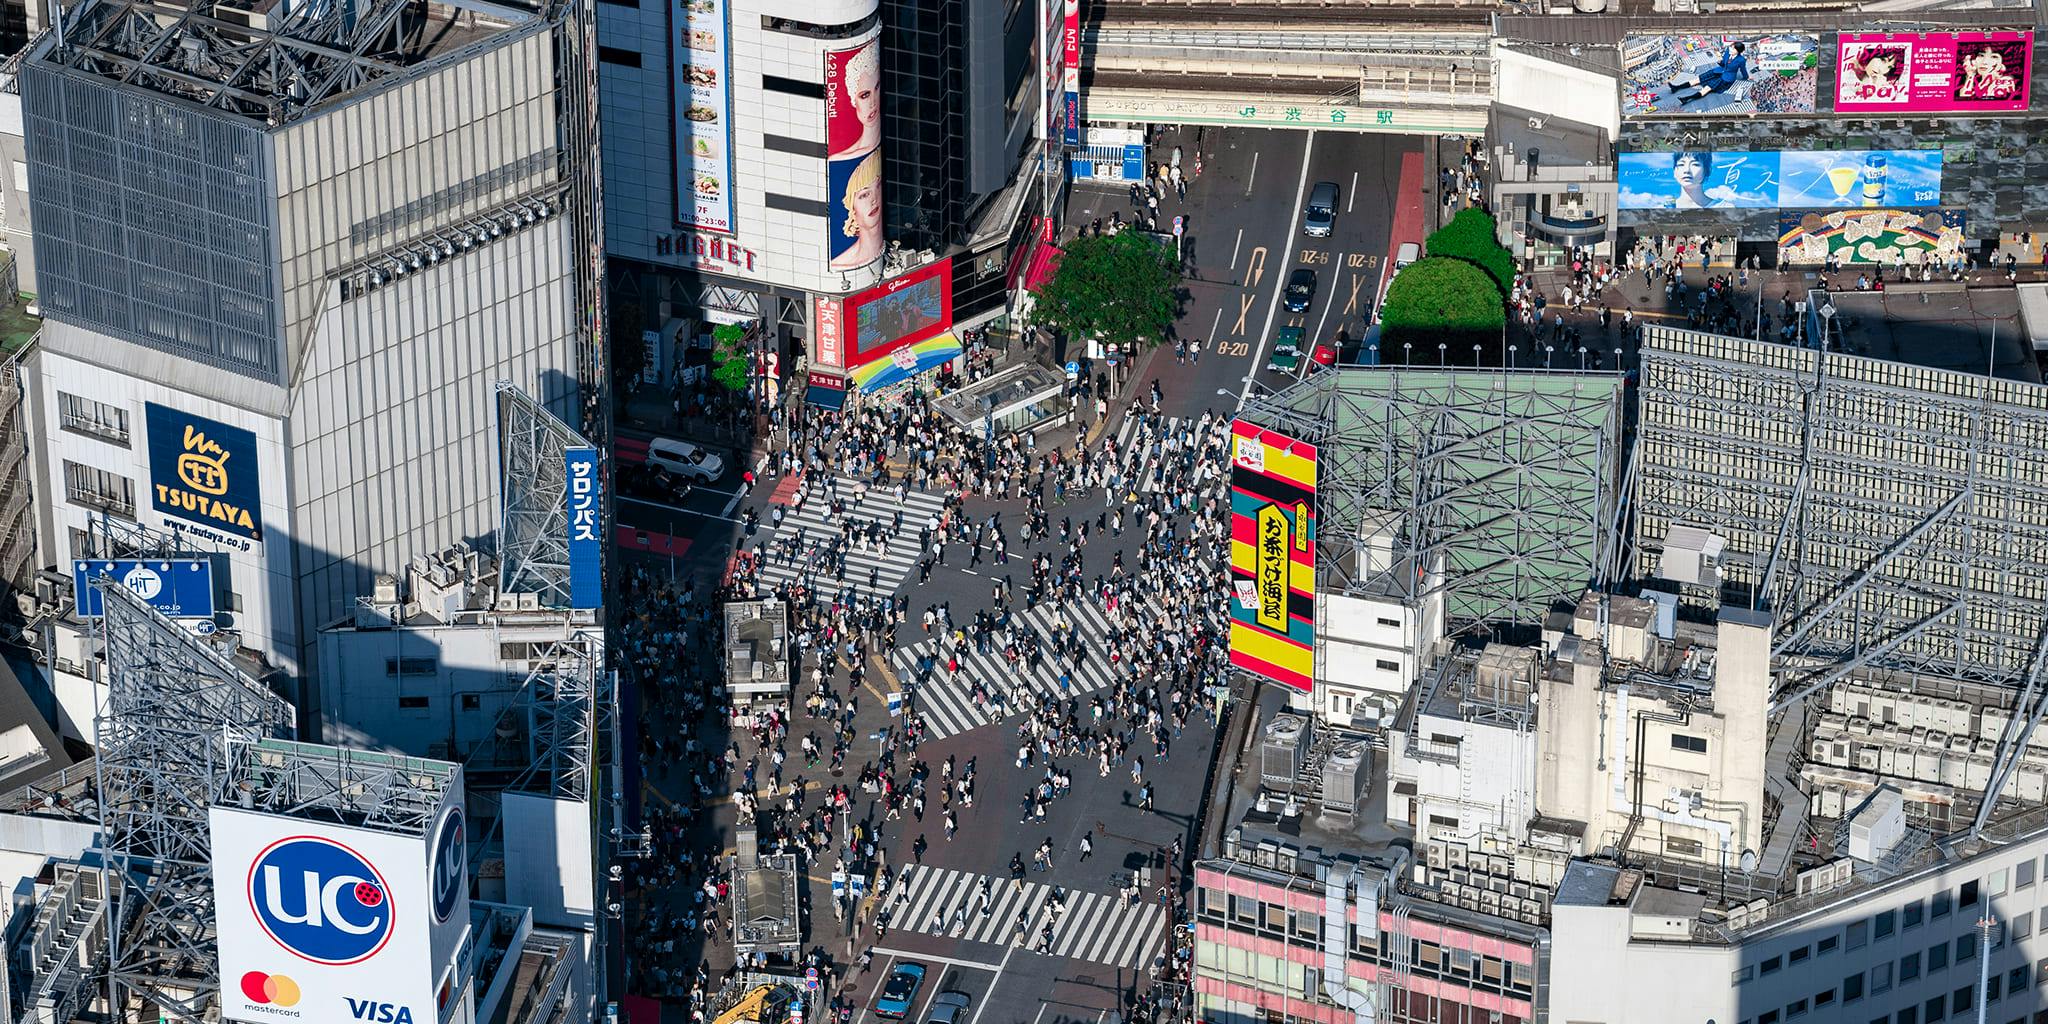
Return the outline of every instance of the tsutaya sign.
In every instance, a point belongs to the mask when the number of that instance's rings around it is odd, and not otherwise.
[[[1421,109],[1401,107],[1340,106],[1314,102],[1298,102],[1267,96],[1234,97],[1224,94],[1205,96],[1110,88],[1091,89],[1085,119],[1095,123],[1142,122],[1209,125],[1227,125],[1416,134],[1463,134],[1484,132],[1488,111],[1483,104],[1467,109]]]

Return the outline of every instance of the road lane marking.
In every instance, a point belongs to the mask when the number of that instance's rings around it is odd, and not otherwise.
[[[1354,273],[1349,275],[1350,281],[1349,297],[1344,312],[1345,316],[1348,317],[1355,314],[1357,310],[1360,289],[1366,279],[1361,275]]]
[[[1243,229],[1239,228],[1237,232],[1236,239],[1233,245],[1233,254],[1228,268],[1235,271],[1239,252],[1243,236]]]
[[[995,977],[991,979],[989,986],[983,993],[974,1010],[965,1024],[978,1024],[979,1017],[983,1009],[992,1001],[992,997],[1011,958],[1016,951],[1017,947],[1013,945],[1008,948],[1001,962],[995,969]]]
[[[1247,184],[1244,195],[1250,197],[1253,193],[1253,186],[1255,181],[1259,158],[1259,152],[1255,150],[1253,163],[1247,180]]]
[[[1244,286],[1250,288],[1256,289],[1262,281],[1268,249],[1262,245],[1252,249],[1247,265],[1247,271]]]
[[[1355,170],[1352,177],[1350,190],[1347,195],[1346,212],[1348,215],[1352,210],[1358,190],[1358,185],[1359,173]]]
[[[1212,323],[1212,328],[1207,337],[1214,338],[1216,335],[1216,331],[1220,324],[1220,319],[1223,308],[1219,305]]]
[[[1263,360],[1263,353],[1270,339],[1273,322],[1279,311],[1281,302],[1280,290],[1276,289],[1253,356],[1252,372],[1247,374],[1238,399],[1241,407],[1257,377],[1259,367]],[[1312,128],[1307,135],[1302,166],[1292,209],[1299,209],[1306,191],[1316,133]],[[1289,231],[1293,227],[1290,218]]]
[[[876,946],[872,950],[879,954],[886,954],[892,959],[901,958],[921,961],[927,960],[961,968],[994,971],[1001,971],[1001,963],[956,958],[912,951],[905,949]],[[897,926],[893,925],[891,930],[895,930]]]
[[[1233,333],[1241,337],[1245,332],[1246,318],[1250,309],[1256,301],[1256,293],[1247,293],[1240,296],[1240,311],[1234,325]]]

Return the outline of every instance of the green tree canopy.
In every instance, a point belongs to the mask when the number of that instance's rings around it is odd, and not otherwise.
[[[745,330],[737,325],[721,324],[714,327],[712,333],[714,344],[710,371],[713,380],[728,390],[741,391],[748,386],[751,369],[750,362],[744,343]]]
[[[1415,362],[1434,362],[1438,343],[1444,344],[1449,362],[1469,362],[1474,344],[1481,346],[1483,360],[1497,358],[1505,325],[1504,298],[1487,273],[1468,261],[1432,255],[1402,269],[1389,287],[1382,311],[1380,357],[1383,362],[1401,362],[1404,345],[1412,346]]]
[[[1069,243],[1051,280],[1040,290],[1032,317],[1037,323],[1057,328],[1072,339],[1099,337],[1108,342],[1132,342],[1150,346],[1162,340],[1179,311],[1181,272],[1172,250],[1158,240],[1128,229],[1115,235],[1080,238]]]
[[[1461,259],[1479,266],[1495,281],[1501,293],[1505,296],[1512,287],[1515,271],[1513,255],[1497,241],[1495,219],[1483,209],[1469,207],[1458,212],[1451,220],[1425,240],[1425,250],[1428,255]]]

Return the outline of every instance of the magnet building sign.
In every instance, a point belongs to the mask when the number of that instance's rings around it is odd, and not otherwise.
[[[1315,512],[1317,448],[1284,434],[1237,420],[1232,426],[1231,511],[1232,618],[1230,652],[1232,666],[1306,692],[1313,688],[1315,637]]]

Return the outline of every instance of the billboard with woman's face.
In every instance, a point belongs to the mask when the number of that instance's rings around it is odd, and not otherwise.
[[[1819,38],[1811,34],[1750,34],[1629,36],[1624,40],[1623,117],[1686,115],[1743,115],[1761,113],[1813,113],[1819,73]]]
[[[1963,33],[1840,33],[1838,47],[1835,111],[1839,113],[1941,113],[2027,110],[2033,32],[2027,31]]]
[[[1619,154],[1619,208],[1625,210],[1749,209],[1799,209],[1849,207],[1931,207],[1941,205],[1943,154],[1942,150],[1729,151],[1636,152]]]
[[[827,257],[830,270],[849,271],[867,267],[881,258],[884,249],[880,151],[880,50],[878,37],[848,49],[826,52],[827,173]]]

